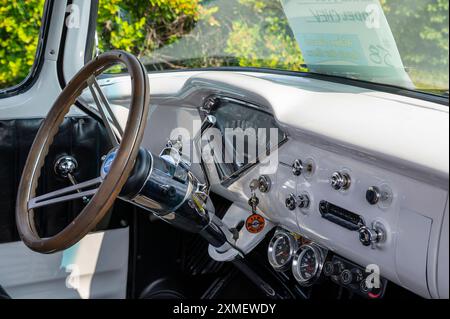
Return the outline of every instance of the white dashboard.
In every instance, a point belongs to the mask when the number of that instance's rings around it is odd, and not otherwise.
[[[435,248],[440,242],[441,225],[438,221],[442,221],[446,207],[448,192],[442,189],[425,184],[404,176],[313,146],[301,141],[290,141],[280,149],[280,163],[276,172],[268,175],[273,183],[270,192],[259,196],[261,202],[260,207],[263,214],[274,223],[280,225],[293,232],[300,234],[361,265],[377,264],[383,276],[423,296],[429,296],[429,286],[436,275],[437,252]],[[323,200],[327,201],[361,216],[367,226],[379,222],[385,230],[385,240],[374,247],[363,246],[358,239],[358,232],[349,230],[322,217],[318,204]],[[393,198],[390,204],[370,205],[366,199],[366,191],[372,186],[383,188],[387,186],[392,190]],[[291,166],[286,164],[292,163],[298,158],[313,159],[316,166],[314,174],[309,177],[293,175]],[[340,170],[347,171],[352,181],[350,188],[345,191],[337,191],[330,186],[330,178],[333,173]],[[299,195],[307,193],[311,202],[307,209],[296,208],[292,211],[285,207],[285,200],[292,194]],[[257,168],[228,189],[237,193],[245,189],[247,184],[261,173]]]
[[[251,213],[247,201],[251,195],[249,183],[263,174],[271,180],[271,191],[260,195],[259,213],[267,219],[266,230],[259,235],[250,234],[243,229],[236,244],[243,252],[250,252],[272,227],[279,226],[289,231],[306,237],[334,252],[362,266],[377,264],[383,277],[424,297],[448,297],[448,227],[444,221],[448,216],[448,107],[401,96],[310,79],[251,74],[247,75],[224,72],[179,74],[175,78],[165,77],[150,78],[153,89],[152,111],[143,145],[154,152],[159,152],[172,132],[173,128],[183,128],[196,135],[192,122],[200,120],[200,108],[209,96],[217,94],[261,106],[272,114],[279,125],[287,134],[288,140],[264,161],[240,174],[238,179],[224,186],[213,167],[209,167],[212,190],[235,203],[223,219],[230,228]],[[371,246],[362,245],[357,231],[347,229],[323,217],[318,207],[322,200],[361,217],[367,227],[380,226],[384,233],[383,240]],[[286,199],[292,194],[296,196],[307,194],[310,200],[309,208],[289,210],[286,206]],[[347,173],[352,182],[347,190],[335,190],[330,185],[331,177],[336,172]],[[374,204],[367,203],[366,192],[370,189],[386,191],[389,198]],[[297,160],[314,165],[313,173],[293,175],[292,164]],[[226,260],[232,256],[220,256],[209,250],[213,258]]]

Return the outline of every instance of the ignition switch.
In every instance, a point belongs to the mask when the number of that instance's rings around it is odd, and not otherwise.
[[[271,188],[271,184],[272,184],[270,179],[269,176],[265,175],[261,175],[258,179],[255,179],[251,181],[249,187],[252,193],[253,192],[257,190],[258,190],[262,193],[267,193],[269,192]]]

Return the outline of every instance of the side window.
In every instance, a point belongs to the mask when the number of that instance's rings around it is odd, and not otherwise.
[[[0,91],[7,88],[17,85],[25,79],[30,72],[33,66],[38,42],[41,23],[45,0],[1,0],[0,15]]]

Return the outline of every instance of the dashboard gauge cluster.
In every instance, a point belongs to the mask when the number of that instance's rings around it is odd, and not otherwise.
[[[268,247],[268,256],[269,262],[274,269],[279,271],[283,271],[288,269],[297,250],[299,244],[296,238],[291,234],[286,231],[282,230],[277,230],[277,231],[271,240]]]
[[[285,275],[295,279],[299,286],[307,288],[317,283],[320,279],[326,281],[328,280],[346,289],[352,293],[370,299],[377,299],[383,297],[387,284],[387,280],[378,275],[380,270],[371,271],[373,265],[369,265],[366,269],[332,253],[329,254],[327,249],[324,248],[300,235],[294,234],[282,228],[278,228],[269,243],[268,250],[268,259],[270,264],[276,271],[281,272]]]
[[[326,251],[319,246],[299,236],[296,236],[289,232],[282,229],[278,229],[270,241],[268,248],[268,258],[269,262],[274,269],[278,271],[286,271],[290,270],[298,283],[302,286],[310,286],[318,280],[321,274],[326,255]]]
[[[292,266],[292,272],[295,278],[300,285],[305,286],[309,286],[316,282],[316,281],[320,276],[323,267],[324,259],[324,254],[321,248],[312,243],[310,244],[302,245],[298,250],[295,255],[293,259]]]

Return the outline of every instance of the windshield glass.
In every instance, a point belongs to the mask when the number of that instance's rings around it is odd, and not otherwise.
[[[97,31],[100,51],[115,49],[124,49],[137,55],[150,71],[232,67],[261,68],[316,73],[340,76],[447,95],[449,79],[448,48],[449,41],[448,0],[263,0],[100,0]]]

